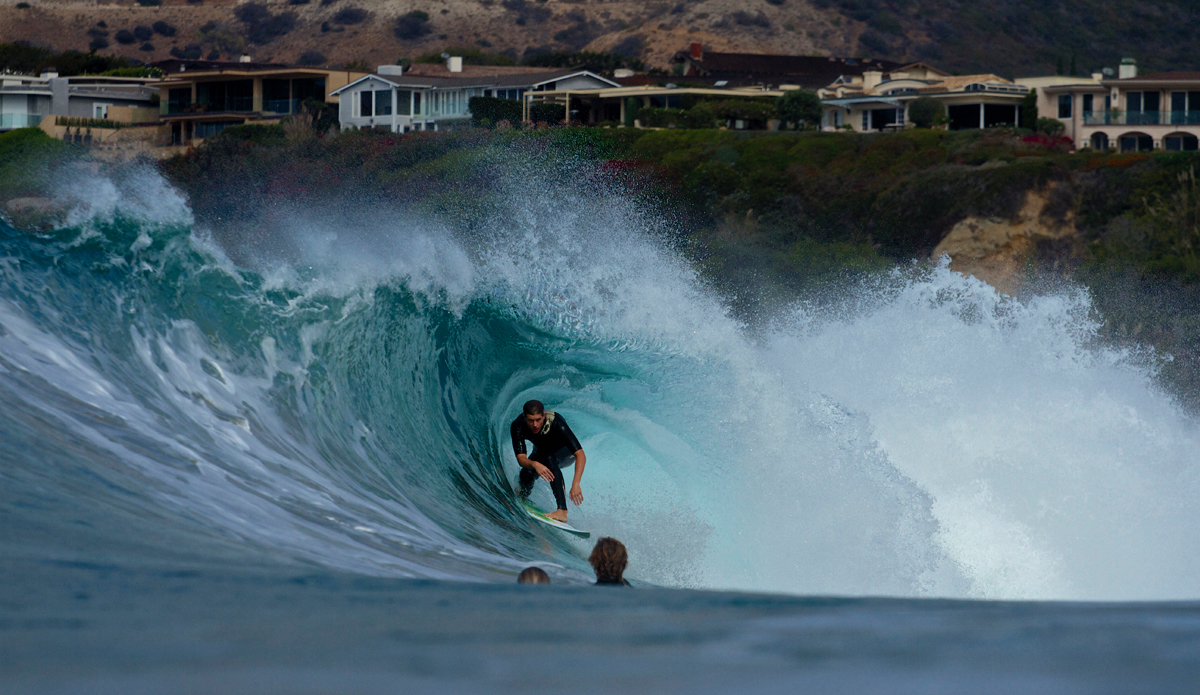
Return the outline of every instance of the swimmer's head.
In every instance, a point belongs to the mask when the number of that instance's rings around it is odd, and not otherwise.
[[[550,579],[547,573],[539,567],[528,567],[521,572],[518,576],[518,583],[525,584],[550,584]]]
[[[589,558],[589,562],[594,568],[598,583],[621,583],[623,574],[628,562],[626,547],[618,540],[608,537],[602,537],[597,542]]]

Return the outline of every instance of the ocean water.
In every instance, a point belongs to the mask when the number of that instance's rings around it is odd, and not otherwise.
[[[1015,300],[934,263],[847,285],[838,302],[799,303],[749,331],[672,246],[666,228],[602,182],[586,194],[540,184],[532,174],[504,185],[490,223],[469,235],[402,208],[334,219],[287,205],[254,230],[213,230],[195,222],[185,199],[153,171],[137,168],[64,180],[58,196],[72,211],[65,228],[38,236],[0,224],[0,577],[0,683],[13,692],[364,692],[561,690],[907,692],[1193,692],[1200,675],[1200,430],[1154,379],[1160,355],[1104,345],[1087,292],[1067,288]],[[590,588],[589,545],[528,520],[511,495],[516,472],[506,428],[530,397],[567,416],[588,453],[584,506],[570,510],[573,525],[626,542],[635,591]],[[548,570],[555,587],[514,587],[514,574],[533,563]]]

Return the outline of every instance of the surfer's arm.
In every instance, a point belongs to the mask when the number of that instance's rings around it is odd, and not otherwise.
[[[533,468],[543,480],[550,482],[554,482],[554,474],[544,465],[528,458],[526,454],[522,453],[518,453],[516,457],[519,464],[523,467]]]
[[[574,476],[569,495],[574,504],[578,507],[583,501],[583,496],[580,485],[580,481],[586,464],[586,455],[582,448],[574,452],[575,461],[574,470]]]

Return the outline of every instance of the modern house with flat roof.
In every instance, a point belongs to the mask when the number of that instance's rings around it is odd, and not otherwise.
[[[820,91],[825,109],[822,126],[825,130],[849,129],[860,132],[902,129],[909,125],[908,106],[921,97],[931,97],[945,104],[950,130],[979,129],[1004,125],[1016,125],[1019,121],[1021,103],[1031,89],[993,74],[954,76],[922,63],[915,63],[897,68],[888,73],[866,70],[859,79],[840,78]]]
[[[299,112],[302,103],[308,99],[336,102],[339,88],[363,76],[366,72],[307,67],[293,67],[245,62],[214,63],[206,62],[198,69],[184,69],[168,74],[154,85],[159,90],[161,119],[170,129],[172,143],[185,144],[216,135],[227,126],[256,122],[274,122]]]
[[[340,123],[343,128],[384,128],[399,133],[415,130],[438,130],[465,124],[470,120],[469,100],[472,96],[519,100],[529,93],[567,89],[583,89],[620,86],[615,82],[585,70],[556,70],[528,67],[463,65],[461,57],[451,57],[443,64],[416,64],[404,69],[400,65],[380,66],[376,72],[359,78],[336,91],[340,99]]]
[[[6,74],[0,75],[0,131],[26,127],[38,127],[46,116],[53,115],[75,118],[113,120],[131,123],[157,119],[157,114],[150,111],[158,91],[152,86],[154,79],[83,75],[60,78],[56,72],[49,71],[37,76]]]
[[[1113,149],[1128,152],[1153,150],[1194,151],[1200,149],[1200,72],[1166,72],[1139,76],[1135,60],[1123,59],[1116,79],[1105,79],[1102,74],[1039,86],[1039,115],[1056,118],[1064,124],[1066,135],[1072,138],[1078,148]]]

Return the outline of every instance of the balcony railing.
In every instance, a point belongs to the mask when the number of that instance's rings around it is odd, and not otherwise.
[[[35,114],[0,114],[0,128],[7,129],[31,127],[37,127],[41,122],[43,115]]]
[[[280,99],[276,100],[263,100],[263,111],[271,113],[286,114],[298,113],[301,100],[297,99]]]
[[[1200,125],[1200,111],[1156,111],[1126,112],[1115,111],[1111,112],[1084,112],[1084,125]]]
[[[253,107],[253,97],[231,97],[222,105],[215,105],[210,103],[168,102],[166,113],[172,114],[226,113],[231,112],[251,112]]]

